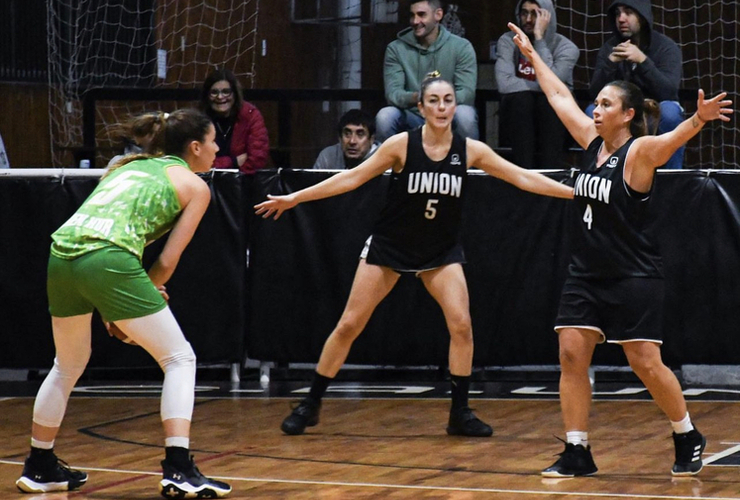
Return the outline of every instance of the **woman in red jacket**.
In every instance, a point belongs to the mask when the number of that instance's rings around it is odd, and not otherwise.
[[[226,69],[220,69],[210,74],[204,82],[201,94],[200,108],[213,120],[216,131],[216,141],[220,148],[212,168],[223,169],[238,168],[242,173],[253,174],[257,170],[265,167],[269,153],[269,144],[268,133],[262,115],[254,105],[243,100],[240,87],[234,74]]]

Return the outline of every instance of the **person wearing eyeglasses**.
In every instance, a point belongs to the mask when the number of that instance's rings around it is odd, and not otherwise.
[[[211,73],[204,82],[201,93],[200,107],[213,121],[216,132],[216,141],[220,148],[212,168],[223,169],[238,169],[245,174],[253,174],[258,170],[266,166],[269,153],[269,141],[268,132],[263,118],[256,106],[243,100],[240,86],[234,74],[226,69],[220,69]]]
[[[500,123],[505,124],[500,130],[502,139],[511,146],[512,162],[529,169],[571,168],[564,163],[567,132],[549,103],[537,80],[533,66],[521,53],[513,41],[513,32],[502,34],[497,43],[497,59],[495,65],[495,76],[500,96]],[[579,48],[570,40],[557,32],[556,10],[551,0],[519,0],[515,10],[517,23],[530,39],[547,65],[569,89],[573,89],[573,71],[579,57]]]

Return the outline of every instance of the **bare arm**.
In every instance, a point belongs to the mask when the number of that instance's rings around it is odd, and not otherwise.
[[[573,199],[573,188],[555,181],[539,173],[522,168],[506,160],[497,154],[485,144],[477,140],[467,139],[467,156],[469,165],[478,167],[490,175],[501,179],[525,191],[543,195],[569,199]]]
[[[191,240],[210,202],[210,190],[206,183],[184,167],[171,167],[167,172],[176,188],[180,202],[183,209],[162,251],[148,272],[149,277],[157,288],[162,287],[171,277],[183,252]]]
[[[300,203],[326,198],[345,193],[357,188],[371,179],[380,175],[388,169],[403,164],[405,160],[405,154],[408,137],[408,133],[402,133],[391,137],[382,144],[375,153],[357,167],[343,171],[319,183],[291,194],[282,196],[268,195],[268,200],[254,206],[256,214],[260,215],[264,218],[268,218],[274,214],[277,220],[285,210],[293,208]]]
[[[723,92],[708,100],[704,100],[704,92],[701,88],[698,92],[697,112],[680,124],[673,130],[657,136],[644,136],[635,140],[625,166],[625,174],[628,178],[628,183],[632,188],[643,192],[648,190],[652,182],[653,171],[658,167],[664,165],[675,151],[698,133],[708,121],[719,120],[727,122],[731,119],[728,115],[733,113],[731,100],[725,100],[727,93]]]
[[[514,41],[523,55],[532,62],[538,82],[552,107],[569,132],[580,146],[586,149],[591,142],[598,136],[592,119],[581,110],[568,88],[547,65],[536,52],[531,42],[525,33],[513,23],[509,23],[508,27],[515,33]]]

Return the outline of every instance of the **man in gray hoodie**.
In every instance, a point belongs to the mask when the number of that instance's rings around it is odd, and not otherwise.
[[[678,101],[678,95],[682,74],[682,57],[681,50],[675,42],[666,36],[653,30],[653,18],[650,0],[616,0],[609,6],[607,15],[612,22],[614,33],[601,48],[598,55],[590,86],[590,94],[595,97],[604,86],[614,80],[625,80],[637,85],[643,92],[646,97],[659,101],[661,116],[657,131],[660,134],[673,130],[683,121],[683,110]],[[685,146],[681,146],[664,167],[671,169],[682,169]],[[587,114],[593,116],[593,104],[586,109]]]
[[[537,81],[532,65],[519,51],[513,41],[514,32],[509,31],[500,37],[497,44],[497,60],[495,66],[495,73],[498,90],[501,95],[500,112],[501,130],[506,130],[508,141],[512,148],[513,162],[525,168],[561,168],[566,130],[548,102]],[[515,12],[517,23],[533,42],[535,49],[559,78],[572,90],[573,84],[573,70],[579,56],[579,48],[564,36],[556,33],[557,27],[555,10],[551,0],[519,0]]]
[[[420,126],[424,123],[417,107],[420,86],[427,74],[438,70],[442,78],[452,83],[455,89],[457,107],[452,127],[462,136],[479,139],[477,115],[474,105],[477,80],[477,63],[475,51],[469,41],[447,31],[440,23],[444,15],[440,0],[412,1],[410,8],[410,26],[399,32],[396,39],[387,46],[384,61],[384,79],[385,95],[389,106],[382,108],[376,116],[376,138],[381,142],[394,134]]]

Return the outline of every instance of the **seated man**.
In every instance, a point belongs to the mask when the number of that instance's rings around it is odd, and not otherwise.
[[[412,0],[410,7],[410,26],[398,33],[397,38],[387,46],[384,61],[384,79],[385,95],[390,106],[382,108],[376,115],[377,139],[381,142],[393,135],[422,125],[424,120],[419,113],[417,106],[421,82],[429,72],[439,71],[441,77],[454,85],[457,107],[452,127],[462,136],[479,139],[477,115],[474,105],[477,80],[477,63],[475,51],[469,41],[451,33],[440,24],[444,14],[440,0]]]
[[[359,109],[351,109],[341,117],[337,128],[339,142],[322,150],[316,160],[313,169],[352,169],[374,153],[379,145],[374,141],[375,133],[375,120],[371,115]]]
[[[524,168],[561,168],[565,140],[567,132],[549,103],[538,83],[531,63],[520,53],[513,40],[514,33],[510,31],[500,37],[497,44],[498,58],[495,65],[496,83],[501,96],[500,111],[500,130],[506,130],[508,141],[512,148],[513,162]],[[556,33],[557,27],[555,8],[550,0],[519,0],[515,13],[519,25],[533,42],[535,48],[552,71],[572,90],[573,84],[573,70],[579,56],[579,48],[564,36]]]
[[[604,86],[613,80],[625,80],[637,85],[642,91],[645,97],[659,101],[661,117],[657,129],[658,134],[674,130],[683,120],[683,110],[678,101],[678,92],[682,75],[682,57],[681,50],[675,42],[666,36],[652,29],[653,19],[650,2],[646,0],[615,0],[608,9],[608,17],[613,22],[614,35],[600,48],[590,86],[590,94],[595,97]],[[663,168],[676,169],[682,168],[685,146],[681,146]],[[593,104],[586,108],[586,114],[593,115]]]

